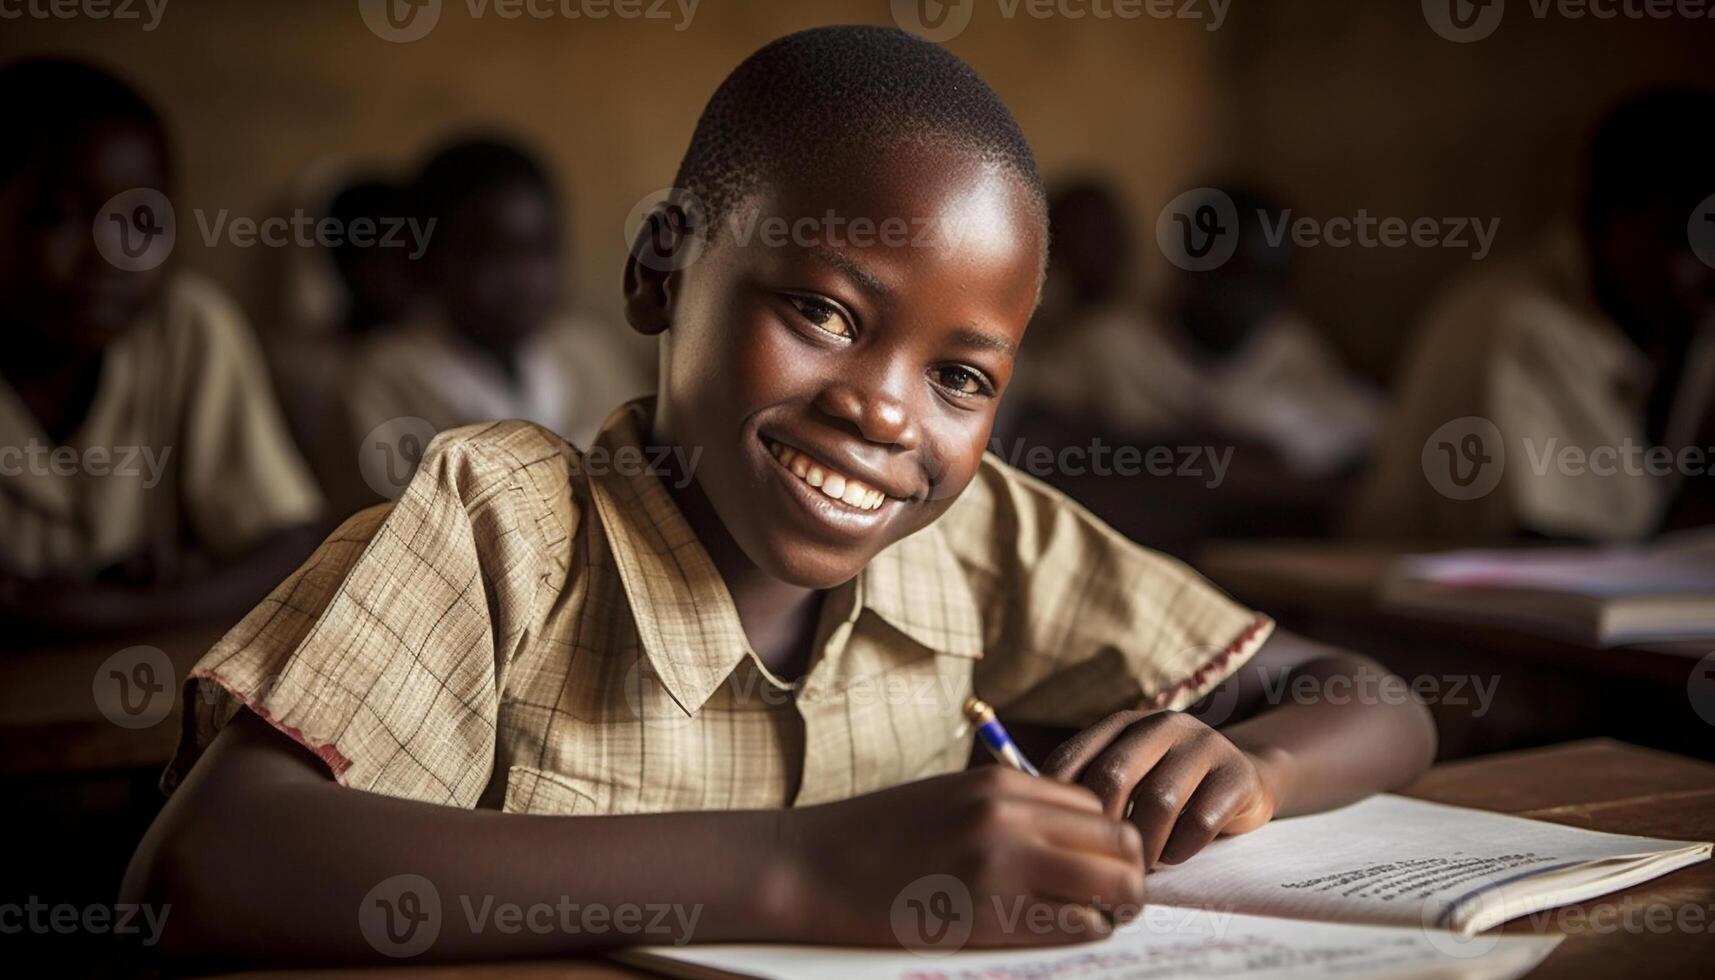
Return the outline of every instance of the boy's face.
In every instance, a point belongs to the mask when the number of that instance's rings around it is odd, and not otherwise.
[[[827,589],[853,578],[880,550],[933,522],[974,477],[1038,293],[1045,241],[1039,216],[1015,177],[952,151],[924,149],[861,160],[792,183],[778,182],[733,209],[699,257],[681,272],[657,276],[665,309],[658,435],[700,452],[693,477],[728,533],[762,572],[792,584]]]
[[[165,265],[142,271],[125,271],[106,261],[96,249],[94,231],[98,211],[114,196],[137,187],[167,192],[167,164],[159,134],[138,123],[108,119],[85,127],[75,135],[39,149],[20,171],[0,182],[0,309],[8,320],[55,346],[78,351],[97,351],[130,325],[163,279]]]

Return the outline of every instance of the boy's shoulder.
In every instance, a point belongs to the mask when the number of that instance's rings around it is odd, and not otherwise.
[[[545,426],[523,420],[505,420],[471,424],[443,430],[432,439],[422,456],[413,484],[426,483],[430,493],[451,493],[471,506],[497,499],[524,500],[562,517],[564,524],[574,524],[577,507],[573,478],[582,470],[582,452]]]

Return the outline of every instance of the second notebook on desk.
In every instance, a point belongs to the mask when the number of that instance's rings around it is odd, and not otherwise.
[[[1655,545],[1617,548],[1563,548],[1463,551],[1403,558],[1395,564],[1382,588],[1381,602],[1389,608],[1433,615],[1454,616],[1542,632],[1601,647],[1652,641],[1715,640],[1715,534],[1701,532],[1665,538]]]

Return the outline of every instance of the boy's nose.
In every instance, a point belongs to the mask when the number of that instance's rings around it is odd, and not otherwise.
[[[901,399],[881,391],[868,391],[849,384],[836,384],[825,387],[818,396],[816,403],[819,409],[833,418],[848,422],[869,442],[907,450],[915,450],[919,442],[919,433],[910,413]]]

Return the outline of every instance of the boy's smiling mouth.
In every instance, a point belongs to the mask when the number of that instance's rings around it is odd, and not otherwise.
[[[853,476],[844,473],[806,453],[773,440],[764,439],[769,451],[783,466],[806,485],[817,490],[826,497],[856,510],[868,512],[879,510],[887,501],[888,495]]]

